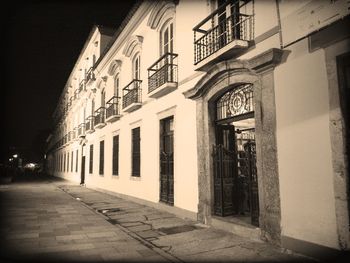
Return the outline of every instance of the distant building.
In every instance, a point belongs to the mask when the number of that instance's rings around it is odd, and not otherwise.
[[[114,192],[126,197],[213,225],[246,236],[260,238],[293,250],[314,256],[349,249],[349,169],[349,76],[350,46],[349,31],[349,1],[265,1],[181,0],[177,1],[142,1],[134,6],[118,30],[112,32],[99,26],[93,28],[64,88],[54,115],[55,128],[47,154],[48,167],[51,174],[81,183]]]

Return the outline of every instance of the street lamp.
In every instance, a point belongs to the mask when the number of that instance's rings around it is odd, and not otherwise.
[[[18,154],[13,154],[13,158],[17,158],[18,156]]]

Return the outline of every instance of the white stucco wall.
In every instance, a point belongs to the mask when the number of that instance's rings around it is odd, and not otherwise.
[[[328,87],[324,51],[320,50],[308,54],[307,40],[303,40],[287,48],[292,51],[286,62],[277,67],[274,74],[275,80],[277,131],[278,161],[280,181],[282,235],[315,243],[330,247],[337,248],[337,240],[332,171],[329,123],[329,104]]]
[[[147,69],[160,57],[159,46],[159,30],[150,28],[147,24],[149,13],[141,20],[136,22],[136,26],[118,47],[112,48],[106,56],[108,61],[102,61],[99,67],[95,72],[97,81],[88,85],[88,93],[79,102],[74,115],[78,114],[79,123],[83,122],[82,113],[78,113],[86,102],[86,118],[91,114],[91,99],[95,99],[95,110],[100,107],[101,90],[105,89],[107,102],[113,95],[114,83],[113,76],[108,75],[108,68],[113,60],[121,60],[122,64],[119,72],[120,96],[123,88],[132,81],[132,66],[131,57],[127,57],[123,52],[129,36],[143,36],[140,53],[141,59],[142,107],[130,113],[122,112],[122,116],[118,121],[108,124],[104,127],[86,135],[85,162],[85,181],[87,185],[97,187],[154,202],[159,202],[160,177],[159,164],[159,135],[160,119],[170,116],[174,116],[174,206],[197,213],[198,199],[197,148],[196,129],[196,105],[194,101],[186,99],[182,92],[192,87],[195,83],[194,75],[198,77],[193,68],[193,51],[192,47],[193,37],[192,26],[199,21],[187,8],[193,9],[193,5],[199,6],[203,17],[206,15],[206,1],[181,1],[177,8],[176,18],[174,26],[175,33],[174,40],[174,53],[179,54],[178,61],[178,75],[179,85],[176,90],[158,99],[148,97],[148,74]],[[140,127],[141,135],[141,171],[140,178],[131,176],[131,130],[136,127]],[[81,147],[76,140],[59,152],[74,151],[74,171],[59,172],[58,175],[79,183],[81,170]],[[119,176],[112,176],[112,139],[115,134],[119,134]],[[105,149],[104,154],[104,176],[99,175],[99,149],[101,140],[104,140]],[[89,148],[93,143],[93,173],[89,174],[89,165],[90,157]],[[77,147],[79,151],[78,173],[75,169]],[[98,89],[95,94],[89,91],[91,85]],[[101,82],[100,78],[106,75],[108,80]],[[120,38],[123,39],[123,32]]]

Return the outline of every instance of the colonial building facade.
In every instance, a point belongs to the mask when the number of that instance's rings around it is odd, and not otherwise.
[[[50,174],[113,193],[246,236],[263,239],[289,249],[312,255],[346,250],[349,246],[349,214],[348,201],[349,179],[349,58],[349,4],[345,1],[267,1],[182,0],[178,1],[142,1],[134,5],[118,30],[113,30],[97,26],[93,28],[68,79],[53,115],[55,128],[50,138],[47,156],[48,169]]]

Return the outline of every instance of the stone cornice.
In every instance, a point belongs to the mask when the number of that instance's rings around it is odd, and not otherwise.
[[[265,71],[274,69],[275,67],[276,66],[282,62],[282,59],[284,52],[283,50],[275,48],[272,48],[248,60],[248,64],[250,69],[254,70],[256,73],[260,73]]]
[[[96,64],[96,71],[100,72],[107,66],[108,66],[110,62],[122,47],[125,42],[137,27],[145,18],[149,14],[151,6],[154,4],[153,1],[143,1],[141,5],[137,8],[136,12],[131,15],[133,16],[129,18],[128,22],[125,26],[111,41],[111,46],[107,48],[105,52],[101,56]]]

